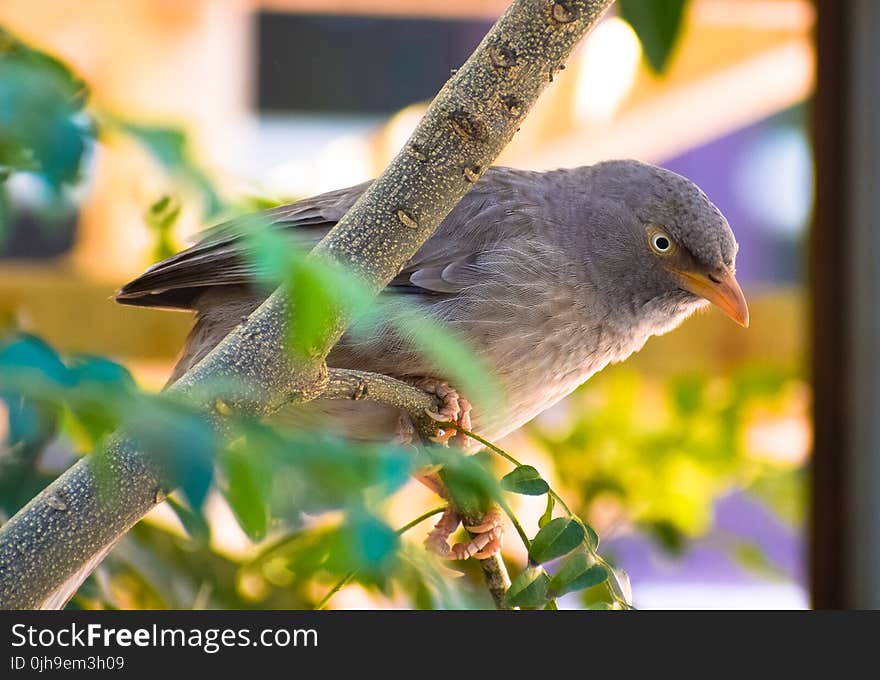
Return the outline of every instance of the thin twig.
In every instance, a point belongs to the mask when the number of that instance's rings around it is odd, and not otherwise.
[[[506,566],[500,553],[480,561],[487,589],[492,597],[497,609],[502,610],[508,610],[517,609],[516,607],[512,607],[506,603],[505,596],[511,584],[511,581]]]
[[[359,571],[358,569],[352,569],[341,578],[325,595],[315,606],[314,610],[319,610],[324,609],[330,599],[346,585],[352,581]],[[399,536],[429,518],[445,511],[447,507],[443,506],[428,511],[412,520],[397,530],[396,533]]]
[[[585,529],[584,544],[594,559],[605,568],[609,575],[607,588],[611,597],[615,603],[626,609],[633,608],[626,600],[619,585],[612,566],[597,552],[592,549],[587,542]],[[476,434],[454,423],[439,423],[443,427],[453,428],[478,442],[488,449],[494,452],[519,468],[523,464],[507,452],[491,442]],[[561,496],[548,485],[547,494],[559,503],[567,515],[583,525],[583,521],[574,513]],[[501,505],[517,530],[527,550],[530,550],[530,541],[512,512],[506,504],[502,503]],[[612,578],[615,583],[611,583]]]

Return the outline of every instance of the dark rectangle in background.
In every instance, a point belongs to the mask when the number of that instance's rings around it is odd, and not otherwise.
[[[258,92],[257,109],[266,112],[296,111],[353,113],[390,113],[411,103],[432,98],[450,75],[450,70],[461,66],[492,25],[488,20],[444,20],[412,18],[290,14],[265,12],[258,15]]]

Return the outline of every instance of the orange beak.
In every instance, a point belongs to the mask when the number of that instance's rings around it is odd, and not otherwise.
[[[682,287],[714,304],[729,317],[742,326],[747,328],[749,324],[749,314],[747,302],[741,289],[732,272],[713,274],[707,274],[684,271],[677,271]]]

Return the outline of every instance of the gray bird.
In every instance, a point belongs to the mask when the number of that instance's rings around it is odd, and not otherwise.
[[[748,325],[748,306],[734,275],[738,245],[725,218],[696,185],[675,173],[628,159],[542,173],[496,167],[488,170],[382,293],[415,304],[461,337],[493,371],[504,393],[506,408],[473,414],[473,429],[490,440],[502,437],[556,403],[606,365],[624,360],[652,336],[670,331],[700,307],[712,302],[743,327]],[[208,230],[197,244],[157,264],[118,291],[116,299],[123,304],[195,310],[196,320],[171,380],[198,362],[270,293],[258,283],[258,263],[245,255],[246,241],[234,221]],[[328,366],[372,371],[438,388],[445,398],[444,377],[407,339],[388,326],[366,336],[347,333],[328,357]],[[271,228],[308,247],[318,242],[369,186],[369,182],[263,212]],[[353,438],[392,437],[400,415],[377,403],[315,401],[287,415],[299,422],[330,418]]]

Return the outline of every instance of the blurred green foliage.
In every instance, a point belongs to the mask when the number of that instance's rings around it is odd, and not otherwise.
[[[53,56],[24,44],[0,25],[0,236],[4,232],[11,215],[5,182],[13,173],[27,173],[40,180],[47,190],[46,207],[50,210],[56,207],[65,190],[78,184],[83,178],[91,147],[110,131],[124,135],[140,144],[165,170],[178,185],[196,193],[201,199],[202,211],[206,218],[215,217],[226,207],[212,181],[194,160],[184,132],[174,127],[142,124],[89,105],[89,87],[62,62]],[[156,212],[155,207],[167,199],[163,198],[147,211],[146,221],[161,241],[176,218],[163,209]]]
[[[110,128],[127,136],[140,144],[165,170],[173,180],[195,192],[201,201],[203,214],[207,220],[215,218],[227,208],[213,182],[195,161],[185,133],[180,129],[168,126],[147,125],[107,113],[102,113],[100,119],[105,128]]]
[[[486,409],[496,409],[503,396],[490,370],[475,354],[465,340],[455,335],[441,323],[427,317],[407,301],[387,296],[374,297],[366,284],[354,273],[329,260],[317,260],[308,257],[308,250],[295,242],[295,235],[257,215],[245,215],[221,227],[224,234],[238,233],[245,238],[245,252],[267,291],[283,284],[294,303],[290,308],[289,344],[291,351],[300,356],[309,357],[320,347],[329,330],[331,320],[340,316],[351,321],[348,332],[357,337],[367,338],[387,329],[398,334],[423,355],[466,394],[472,403]]]
[[[26,172],[40,179],[48,189],[49,208],[60,197],[63,189],[74,185],[82,179],[90,148],[100,138],[106,140],[108,130],[123,135],[137,142],[164,168],[172,179],[200,197],[203,215],[208,219],[216,217],[229,207],[210,178],[194,159],[184,131],[172,126],[147,124],[89,106],[89,88],[68,66],[54,56],[25,44],[0,25],[0,234],[10,218],[10,205],[3,183],[12,173]],[[665,69],[681,29],[687,0],[618,0],[621,16],[631,24],[642,42],[646,58],[657,73]],[[170,251],[169,230],[177,216],[170,207],[173,197],[160,197],[146,212],[145,221],[157,236],[157,256]]]
[[[89,139],[95,134],[85,113],[88,91],[86,85],[62,62],[48,54],[29,48],[0,26],[0,178],[18,171],[34,172],[43,178],[55,193],[65,184],[72,184],[80,178],[80,169]]]
[[[350,442],[320,431],[289,430],[233,416],[222,435],[209,426],[204,414],[166,394],[140,392],[124,368],[106,359],[77,356],[64,359],[37,337],[22,335],[9,338],[0,349],[0,398],[6,406],[7,431],[0,457],[0,510],[9,517],[51,478],[42,471],[48,449],[95,451],[97,470],[102,471],[102,452],[114,431],[121,429],[160,465],[181,496],[168,501],[190,539],[184,542],[170,534],[152,546],[133,537],[85,589],[77,601],[82,606],[152,606],[158,601],[181,607],[180,601],[159,595],[170,587],[151,578],[153,562],[174,557],[186,546],[204,556],[201,565],[211,565],[225,575],[233,566],[209,549],[212,530],[202,511],[210,488],[218,489],[244,533],[255,543],[266,542],[251,559],[236,564],[243,582],[258,593],[274,592],[273,582],[304,589],[312,598],[299,604],[318,604],[309,584],[342,578],[387,592],[408,582],[412,606],[449,597],[450,588],[438,589],[437,563],[427,556],[404,559],[399,536],[382,517],[385,505],[419,467],[442,465],[451,497],[463,507],[486,507],[489,499],[511,512],[485,456],[467,456],[441,446],[413,451],[388,444]],[[548,520],[533,540],[521,535],[536,566],[578,550],[593,564],[598,562],[596,533],[571,516]],[[509,493],[553,493],[534,468],[525,465],[504,478]],[[177,586],[192,597],[197,577],[203,579],[198,588],[215,589],[213,573],[186,573]],[[570,568],[555,577],[559,592],[568,592],[583,583],[583,574]],[[517,600],[519,606],[544,606],[557,592],[549,587],[543,590],[545,601]],[[102,474],[103,492],[113,493],[114,481],[108,467]],[[326,517],[329,511],[339,518],[309,524],[307,517]],[[241,607],[257,597],[243,586]],[[467,587],[452,598],[460,602],[470,601]],[[145,562],[144,572],[131,569],[133,560]],[[121,579],[125,586],[106,580],[105,571]],[[206,595],[203,605],[219,606],[218,601]],[[146,556],[154,548],[162,554]],[[185,560],[180,569],[194,566]],[[167,581],[167,570],[159,570]]]
[[[667,65],[678,39],[689,0],[617,0],[621,17],[631,25],[641,41],[645,57],[655,73],[662,73]]]
[[[179,200],[173,196],[164,195],[148,207],[145,217],[145,221],[148,228],[153,232],[154,242],[152,257],[153,261],[160,261],[176,253],[176,246],[173,236],[173,229],[180,216],[182,206]]]
[[[564,480],[566,496],[576,500],[573,510],[605,532],[617,533],[636,529],[671,554],[683,553],[691,541],[707,535],[713,529],[714,503],[721,497],[743,490],[796,530],[804,524],[807,495],[805,460],[810,437],[808,389],[801,377],[786,369],[769,366],[742,365],[721,376],[695,372],[663,378],[652,378],[623,365],[595,377],[552,413],[527,426],[530,439],[553,459],[559,478]],[[757,575],[780,575],[757,546],[742,540],[730,540],[720,547],[736,562]],[[783,432],[763,444],[756,436],[783,423]]]

